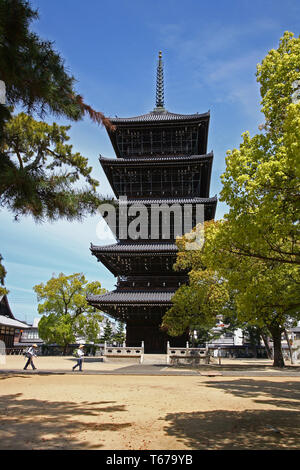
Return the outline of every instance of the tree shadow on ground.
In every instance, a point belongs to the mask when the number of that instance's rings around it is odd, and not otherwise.
[[[167,426],[164,427],[164,431],[169,435],[177,438],[177,440],[192,449],[207,450],[252,450],[299,449],[300,441],[300,419],[294,411],[280,410],[247,410],[240,412],[236,411],[218,410],[212,411],[188,413],[174,413],[166,415],[165,420],[169,422]]]
[[[6,380],[12,378],[29,378],[29,376],[25,374],[6,373],[0,373],[0,380]]]
[[[106,419],[108,413],[126,412],[125,405],[113,405],[117,402],[88,402],[52,401],[22,398],[22,393],[11,395],[4,395],[0,397],[0,445],[2,450],[9,449],[66,449],[70,450],[79,449],[102,448],[101,439],[103,431],[118,431],[132,425],[128,422],[116,424],[112,422],[111,415]],[[92,446],[84,435],[84,433],[94,432]]]
[[[291,380],[281,382],[269,380],[264,380],[242,379],[240,378],[236,380],[228,380],[208,381],[201,383],[202,387],[220,389],[227,394],[231,394],[237,397],[246,398],[251,398],[255,403],[271,405],[282,408],[294,409],[296,414],[300,407],[300,382]]]
[[[224,409],[209,411],[189,413],[178,413],[168,414],[165,419],[169,421],[169,425],[165,427],[165,431],[193,449],[252,449],[299,449],[300,445],[300,382],[291,380],[282,382],[269,380],[257,380],[240,378],[232,380],[207,380],[198,385],[205,388],[208,398],[210,388],[221,390],[226,394],[230,394],[238,398],[245,398],[250,399],[259,406],[263,405],[272,406],[274,409],[261,409],[237,411],[232,411]]]

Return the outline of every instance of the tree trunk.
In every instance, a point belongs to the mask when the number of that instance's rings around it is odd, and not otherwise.
[[[254,339],[252,343],[251,342],[251,347],[252,353],[254,358],[257,358],[257,347],[254,341]]]
[[[265,346],[267,355],[269,359],[273,359],[273,354],[269,344],[268,337],[263,333],[261,333],[261,337]]]
[[[285,366],[283,357],[282,353],[281,342],[281,337],[282,329],[278,326],[273,326],[269,328],[269,329],[271,333],[273,341],[274,352],[274,356],[273,367],[277,367],[282,368]]]

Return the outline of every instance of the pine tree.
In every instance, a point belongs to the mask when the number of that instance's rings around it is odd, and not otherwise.
[[[17,216],[30,213],[36,220],[55,219],[66,216],[69,220],[80,219],[86,214],[93,214],[102,200],[96,193],[97,182],[90,177],[91,168],[87,164],[87,160],[78,153],[74,153],[71,146],[65,143],[69,138],[67,134],[68,127],[52,125],[36,121],[31,117],[23,113],[13,117],[14,106],[19,105],[28,114],[37,114],[41,119],[49,114],[77,121],[87,115],[95,122],[109,128],[113,128],[109,120],[100,112],[94,110],[75,89],[75,77],[69,73],[60,54],[55,51],[53,43],[42,39],[30,29],[31,23],[38,18],[38,12],[31,7],[29,2],[24,0],[0,0],[0,80],[5,83],[6,99],[5,105],[0,103],[0,206],[10,209]],[[75,189],[75,185],[82,176],[88,184],[84,189]],[[0,269],[1,283],[4,283],[5,271],[0,258]]]
[[[5,81],[7,101],[7,105],[23,105],[27,113],[37,112],[42,116],[49,113],[77,121],[87,114],[95,122],[110,126],[109,120],[100,112],[95,111],[92,107],[85,103],[83,97],[75,92],[75,78],[68,73],[62,58],[54,49],[53,43],[42,39],[29,29],[32,21],[38,19],[38,11],[32,9],[29,2],[24,0],[0,0],[0,80]],[[0,121],[8,117],[8,107],[0,104]]]
[[[119,322],[117,328],[117,330],[114,336],[113,335],[113,339],[116,343],[121,344],[125,341],[125,337],[124,324],[123,322]]]
[[[103,335],[102,340],[107,342],[110,343],[113,341],[113,331],[112,326],[110,321],[106,320],[106,325],[105,323],[104,331]]]

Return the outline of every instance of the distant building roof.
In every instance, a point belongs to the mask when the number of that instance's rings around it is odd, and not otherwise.
[[[7,295],[4,295],[0,297],[0,315],[3,315],[13,319],[15,318],[13,314],[9,305]]]
[[[27,324],[11,318],[3,315],[0,315],[0,325],[2,325],[10,327],[21,328],[25,329],[26,328],[31,328]]]
[[[21,328],[25,329],[30,327],[25,323],[20,321],[15,318],[11,310],[8,300],[7,295],[3,295],[0,299],[0,324],[5,326],[9,326],[17,328]]]

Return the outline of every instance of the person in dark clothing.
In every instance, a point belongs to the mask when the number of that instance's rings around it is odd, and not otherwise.
[[[38,345],[34,344],[30,347],[29,347],[25,354],[25,357],[28,358],[27,362],[25,365],[24,369],[25,371],[30,364],[31,366],[34,371],[36,368],[33,362],[33,357],[37,357],[36,350]]]

